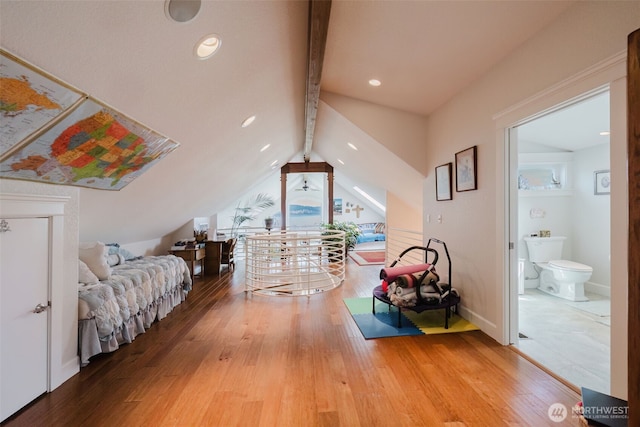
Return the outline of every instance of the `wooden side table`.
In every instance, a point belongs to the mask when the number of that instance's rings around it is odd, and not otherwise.
[[[187,263],[191,265],[191,277],[193,282],[195,275],[195,263],[200,260],[201,270],[200,277],[203,277],[204,269],[205,271],[204,260],[206,257],[206,252],[205,248],[185,249],[187,248],[179,250],[171,250],[170,253],[176,256],[183,258]]]

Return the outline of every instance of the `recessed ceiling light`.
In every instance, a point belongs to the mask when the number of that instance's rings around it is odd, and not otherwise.
[[[347,145],[351,148],[356,151],[358,151],[358,149],[355,145],[350,142],[348,142]]]
[[[267,144],[261,148],[260,151],[261,152],[263,152],[269,148],[271,144]]]
[[[381,85],[381,81],[376,79],[370,79],[368,83],[372,86],[377,87]]]
[[[344,165],[345,164],[342,160],[338,158],[339,159],[337,159],[340,164]]]
[[[256,118],[256,117],[257,116],[253,115],[244,120],[241,125],[244,129],[245,128],[252,124]]]
[[[601,137],[602,136],[605,136],[610,135],[610,131],[604,131],[600,132]]]
[[[221,40],[219,36],[215,34],[211,34],[204,37],[199,40],[195,47],[195,53],[198,58],[203,60],[209,58],[215,54],[219,49],[221,45]]]

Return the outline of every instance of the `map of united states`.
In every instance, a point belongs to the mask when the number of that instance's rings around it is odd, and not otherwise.
[[[54,141],[51,147],[50,157],[39,155],[30,155],[11,164],[12,171],[30,170],[41,176],[50,172],[52,168],[60,168],[67,177],[73,181],[89,178],[112,178],[112,185],[116,185],[120,179],[129,174],[139,170],[148,163],[155,160],[154,156],[147,154],[143,138],[131,132],[121,124],[110,114],[104,111],[100,112],[81,120],[65,129]]]

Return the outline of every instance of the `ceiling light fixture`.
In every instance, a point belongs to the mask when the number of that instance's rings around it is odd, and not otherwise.
[[[599,133],[601,136],[606,136],[610,135],[610,131],[603,131]]]
[[[346,144],[351,148],[356,151],[358,151],[358,149],[353,143],[349,142]]]
[[[370,79],[368,83],[370,83],[368,84],[374,87],[377,87],[381,85],[381,81],[377,79]]]
[[[242,128],[245,128],[252,124],[255,121],[256,117],[257,116],[253,115],[244,120],[241,125]]]
[[[270,166],[275,167],[277,165],[278,161],[279,160],[274,160],[271,164]]]
[[[215,34],[211,34],[204,37],[199,40],[195,47],[195,54],[199,59],[204,60],[209,58],[215,54],[219,49],[221,45],[221,40],[219,36]]]
[[[337,160],[340,164],[344,165],[345,164],[342,160],[338,158]]]
[[[260,151],[261,152],[263,152],[269,148],[271,144],[267,144],[261,148]]]
[[[166,0],[165,5],[165,13],[169,19],[182,23],[192,20],[198,13],[201,7],[201,0]]]

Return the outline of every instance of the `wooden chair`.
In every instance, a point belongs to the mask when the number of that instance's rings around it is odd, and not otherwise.
[[[234,259],[234,250],[237,242],[237,238],[230,238],[222,244],[221,264],[227,264],[230,271],[234,268],[235,264]]]

